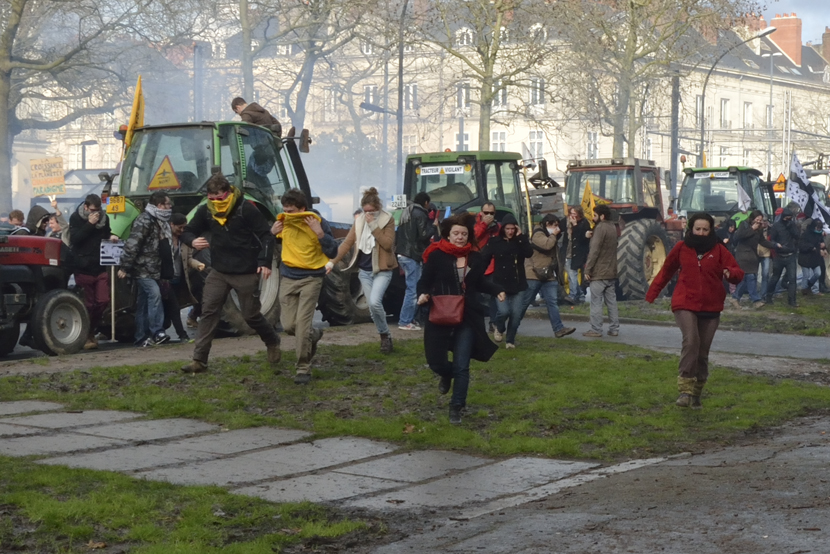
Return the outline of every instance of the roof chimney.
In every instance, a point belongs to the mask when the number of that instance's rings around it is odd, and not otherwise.
[[[826,27],[824,32],[822,36],[822,41],[821,52],[824,59],[830,65],[830,27]]]
[[[789,57],[795,65],[801,66],[802,42],[802,23],[801,19],[797,17],[795,11],[791,14],[786,13],[782,16],[777,14],[770,23],[771,26],[776,27],[777,31],[769,37],[771,41],[777,45],[787,57]]]

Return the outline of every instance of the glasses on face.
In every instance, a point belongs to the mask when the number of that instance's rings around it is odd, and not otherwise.
[[[495,215],[496,212],[494,211],[483,211],[481,212],[485,215]]]
[[[209,200],[219,201],[224,200],[229,196],[230,192],[230,190],[229,190],[222,193],[216,194],[208,194],[208,196],[207,196]]]

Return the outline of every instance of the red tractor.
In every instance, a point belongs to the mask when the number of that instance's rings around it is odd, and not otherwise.
[[[0,356],[9,355],[18,343],[22,322],[27,325],[24,342],[30,342],[38,349],[49,355],[73,354],[81,350],[89,334],[90,324],[88,313],[81,298],[66,289],[71,271],[64,266],[69,252],[61,240],[37,236],[7,234],[12,228],[0,229],[0,335]]]

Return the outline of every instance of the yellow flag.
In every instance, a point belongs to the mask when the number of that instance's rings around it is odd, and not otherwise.
[[[139,75],[136,87],[129,121],[127,130],[125,134],[125,146],[129,147],[130,146],[133,134],[136,128],[144,127],[144,113],[145,105],[142,88],[141,76]]]
[[[581,204],[585,217],[591,225],[592,228],[594,224],[593,219],[595,203],[595,200],[589,183],[586,182],[585,190],[584,190],[582,199]]]

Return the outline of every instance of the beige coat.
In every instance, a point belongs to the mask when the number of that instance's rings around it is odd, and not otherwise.
[[[589,253],[584,272],[592,280],[613,280],[617,278],[617,233],[615,225],[609,221],[600,221],[593,230],[593,235],[590,241]]]
[[[525,259],[525,272],[527,280],[539,280],[533,268],[544,268],[554,264],[556,265],[556,277],[560,285],[564,283],[564,273],[559,253],[558,238],[562,235],[547,235],[539,225],[533,231],[530,242],[533,247],[533,253],[532,257]]]
[[[395,220],[389,213],[381,210],[374,221],[367,224],[364,213],[357,217],[354,224],[343,242],[339,247],[337,255],[332,261],[336,265],[353,248],[351,259],[345,269],[349,269],[354,266],[358,257],[359,249],[353,247],[362,234],[364,226],[368,224],[370,230],[376,241],[376,245],[372,252],[372,261],[373,273],[394,269],[398,267],[395,251]]]

